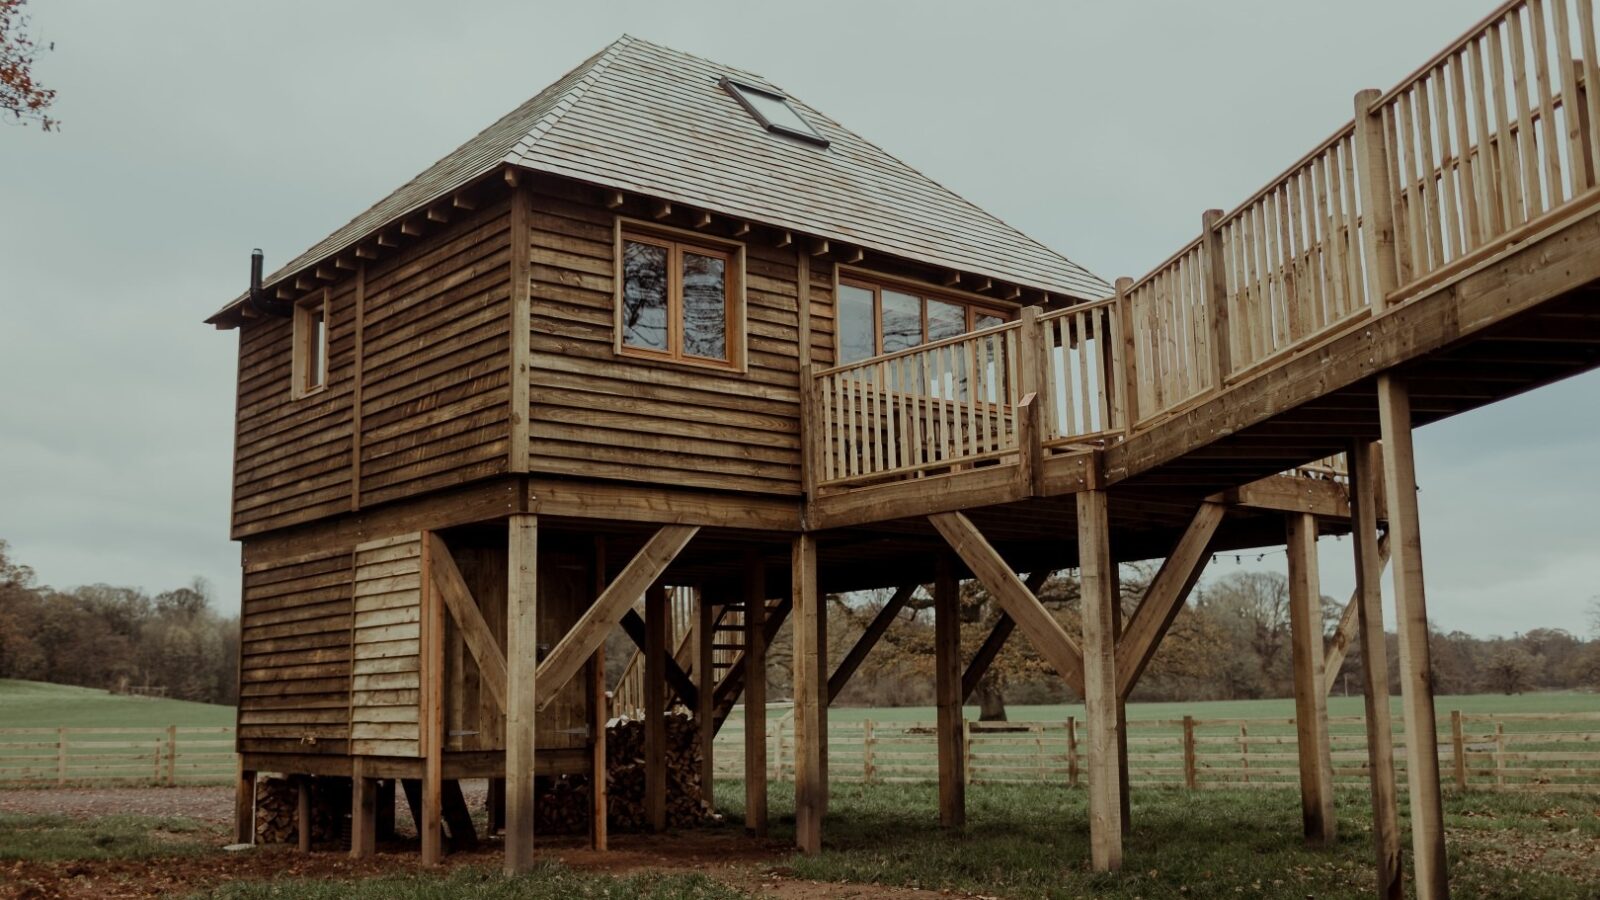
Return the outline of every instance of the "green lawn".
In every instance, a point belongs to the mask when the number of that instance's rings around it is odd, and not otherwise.
[[[232,726],[236,720],[234,707],[173,700],[117,695],[101,690],[36,682],[0,679],[0,728],[111,727],[209,727]]]

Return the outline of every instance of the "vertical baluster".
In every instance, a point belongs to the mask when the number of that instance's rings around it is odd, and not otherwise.
[[[1591,182],[1600,184],[1600,52],[1597,48],[1595,28],[1596,22],[1592,0],[1578,0],[1578,11],[1580,43],[1585,81],[1585,102],[1589,131],[1588,170]]]
[[[1019,376],[1021,332],[1016,328],[1006,330],[1004,347],[1006,367],[1006,404],[1009,410],[1008,427],[1008,446],[1013,447],[1018,446],[1017,435],[1017,408],[1021,401]],[[1030,336],[1036,339],[1041,332],[1035,329]],[[1037,443],[1043,436],[1035,434],[1031,439]],[[1035,404],[1043,402],[1044,397],[1036,397]]]
[[[1270,352],[1273,342],[1271,307],[1272,300],[1271,281],[1271,271],[1268,266],[1267,231],[1262,201],[1251,205],[1249,210],[1251,243],[1254,253],[1252,280],[1254,291],[1252,314],[1256,322],[1255,336],[1257,344],[1252,361],[1260,360]]]
[[[966,341],[973,368],[969,397],[976,416],[975,441],[977,453],[986,453],[994,449],[989,443],[990,430],[989,425],[990,415],[987,403],[987,352],[986,339],[980,336]]]
[[[1554,36],[1563,102],[1562,112],[1565,128],[1570,188],[1567,197],[1575,196],[1587,188],[1590,177],[1590,168],[1585,143],[1583,104],[1576,102],[1579,97],[1578,72],[1572,52],[1571,26],[1567,0],[1557,0],[1554,4]]]
[[[1102,327],[1102,318],[1111,307],[1098,307],[1088,313],[1094,344],[1094,367],[1099,410],[1098,431],[1107,432],[1111,430],[1111,411],[1106,368],[1107,352],[1107,341],[1109,337],[1109,323]]]
[[[1317,186],[1323,155],[1319,154],[1295,176],[1300,192],[1296,226],[1303,238],[1302,293],[1308,296],[1304,318],[1308,333],[1320,331],[1329,321],[1325,307],[1326,295],[1321,256],[1322,242],[1319,237],[1318,230]]]
[[[1251,353],[1253,324],[1250,319],[1248,307],[1248,268],[1245,249],[1246,241],[1242,217],[1233,220],[1226,225],[1224,232],[1225,245],[1230,252],[1230,279],[1232,283],[1228,301],[1231,306],[1228,319],[1232,342],[1230,357],[1235,371],[1247,365],[1253,360]]]
[[[1322,223],[1323,260],[1326,270],[1327,298],[1330,320],[1342,320],[1351,310],[1348,276],[1348,264],[1345,258],[1344,229],[1341,190],[1341,159],[1345,142],[1341,138],[1321,162],[1321,176],[1317,179],[1318,199],[1318,210]]]
[[[1436,154],[1434,122],[1435,112],[1429,94],[1429,86],[1434,79],[1434,73],[1428,73],[1418,80],[1409,92],[1414,97],[1420,166],[1417,171],[1421,186],[1421,196],[1425,201],[1424,216],[1429,242],[1429,270],[1442,268],[1448,259],[1442,197],[1445,187],[1443,178],[1444,162],[1443,141]]]
[[[1336,144],[1312,159],[1304,182],[1307,192],[1303,204],[1309,243],[1311,278],[1316,295],[1313,306],[1315,327],[1319,331],[1338,318],[1336,298],[1332,277],[1334,256],[1329,241],[1328,221],[1329,217],[1326,191],[1329,163],[1336,152]]]
[[[1452,97],[1451,117],[1455,127],[1456,165],[1462,221],[1462,243],[1458,249],[1460,253],[1470,252],[1480,244],[1482,227],[1477,181],[1470,134],[1470,111],[1466,91],[1465,72],[1468,50],[1464,49],[1451,59],[1450,66]]]
[[[1452,126],[1462,127],[1459,117],[1454,114],[1448,89],[1446,68],[1442,65],[1435,69],[1431,78],[1433,90],[1433,103],[1438,124],[1438,137],[1440,145],[1440,189],[1443,194],[1446,230],[1446,255],[1453,260],[1463,255],[1466,243],[1463,224],[1466,196],[1461,188],[1463,147],[1454,145]]]
[[[1071,318],[1070,313],[1059,318],[1060,327],[1061,365],[1059,374],[1064,416],[1063,426],[1061,432],[1065,436],[1075,436],[1082,433],[1078,427],[1078,420],[1075,410],[1075,388],[1073,375]]]
[[[1477,140],[1473,169],[1478,195],[1479,221],[1478,246],[1503,230],[1505,212],[1503,204],[1500,167],[1489,116],[1489,103],[1484,58],[1484,39],[1476,39],[1471,42],[1464,52],[1468,64],[1473,100],[1473,116]]]
[[[1518,153],[1522,168],[1522,184],[1525,219],[1531,219],[1542,213],[1545,208],[1538,164],[1537,139],[1533,122],[1527,82],[1528,76],[1527,53],[1524,40],[1524,31],[1519,8],[1508,12],[1508,19],[1514,94],[1518,118]]]
[[[1276,202],[1279,217],[1280,249],[1283,261],[1284,308],[1285,314],[1285,342],[1280,349],[1290,345],[1309,332],[1310,325],[1305,314],[1307,289],[1304,279],[1303,263],[1305,246],[1298,231],[1299,205],[1295,183],[1296,176],[1291,174],[1273,195],[1281,197]]]
[[[1417,84],[1416,90],[1422,102],[1420,119],[1429,185],[1433,192],[1430,198],[1430,212],[1435,221],[1431,234],[1439,239],[1434,260],[1435,267],[1440,267],[1460,255],[1460,237],[1452,175],[1448,105],[1444,92],[1445,75],[1442,68],[1436,68]],[[1435,154],[1435,136],[1438,140]]]
[[[831,375],[824,375],[818,388],[821,394],[824,420],[823,435],[823,479],[831,482],[835,477],[835,447],[836,420],[834,406],[834,399],[831,395],[831,384],[835,376]]]
[[[1091,354],[1086,327],[1086,315],[1080,311],[1072,314],[1073,327],[1076,334],[1075,342],[1078,361],[1078,372],[1077,377],[1082,429],[1080,433],[1085,434],[1094,432],[1093,418],[1094,412],[1089,375],[1089,358]]]
[[[880,389],[884,404],[885,436],[885,463],[889,470],[896,470],[902,467],[899,450],[898,420],[900,405],[895,383],[891,376],[892,363],[879,363],[881,385]]]
[[[1546,209],[1554,208],[1564,200],[1563,180],[1560,153],[1561,139],[1555,111],[1550,65],[1549,41],[1544,12],[1544,0],[1529,0],[1530,23],[1535,74],[1539,103],[1541,139],[1544,168]],[[1558,4],[1564,4],[1565,0],[1557,0]]]
[[[1399,100],[1383,105],[1380,114],[1387,151],[1384,155],[1388,165],[1385,175],[1389,184],[1388,196],[1392,199],[1392,219],[1395,238],[1395,253],[1398,283],[1403,284],[1411,280],[1414,267],[1411,247],[1414,242],[1410,223],[1409,206],[1404,190],[1401,169],[1402,146],[1399,141],[1398,130]],[[1384,301],[1375,291],[1371,303],[1375,308]],[[1373,214],[1373,210],[1362,208],[1363,217]]]
[[[1508,230],[1521,224],[1526,218],[1521,181],[1522,169],[1518,142],[1520,129],[1516,127],[1510,109],[1511,92],[1506,81],[1506,66],[1501,25],[1497,23],[1488,30],[1489,65],[1496,122],[1499,128],[1496,149],[1496,163],[1503,212],[1502,229]]]
[[[1368,305],[1365,275],[1365,264],[1360,230],[1362,212],[1359,205],[1360,184],[1355,162],[1355,140],[1353,135],[1344,142],[1341,156],[1344,223],[1344,230],[1342,246],[1349,273],[1348,283],[1351,312]],[[1378,173],[1378,177],[1385,177],[1383,173]]]
[[[848,460],[848,475],[853,477],[861,474],[860,457],[860,419],[857,413],[857,385],[859,378],[859,369],[850,369],[845,385],[848,414],[846,418],[848,425],[849,451]]]
[[[962,381],[957,391],[957,395],[964,407],[966,422],[965,454],[974,455],[980,452],[978,406],[976,402],[975,362],[975,349],[971,340],[964,340],[951,346],[957,356],[957,361],[962,373]]]
[[[1411,236],[1411,273],[1413,277],[1420,277],[1431,270],[1432,262],[1431,228],[1427,220],[1426,198],[1423,192],[1422,171],[1414,120],[1416,88],[1410,88],[1400,95],[1397,108],[1400,139],[1397,151],[1401,158],[1402,196],[1405,202],[1408,231]]]

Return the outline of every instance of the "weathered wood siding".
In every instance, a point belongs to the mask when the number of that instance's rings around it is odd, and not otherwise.
[[[422,243],[412,252],[373,264],[366,273],[362,396],[361,503],[365,506],[507,471],[509,424],[509,204],[503,199]]]
[[[235,538],[337,515],[358,503],[364,507],[507,471],[510,403],[509,202],[503,197],[331,285],[328,316],[329,356],[326,389],[298,400],[292,396],[292,322],[287,318],[263,317],[247,320],[240,330],[233,525]],[[356,394],[360,393],[360,436],[354,436]],[[359,485],[353,457],[360,452]]]
[[[352,557],[348,547],[244,567],[241,622],[241,676],[237,741],[240,751],[345,753],[347,746],[350,698],[352,601]]]
[[[748,373],[670,364],[620,355],[614,351],[614,213],[595,201],[593,192],[549,180],[535,183],[530,220],[531,330],[530,469],[535,472],[775,494],[800,493],[800,454],[796,296],[797,250],[750,242],[746,258]],[[629,214],[649,218],[643,206]]]
[[[350,640],[353,654],[350,686],[350,737],[352,754],[415,757],[420,755],[419,730],[420,666],[420,626],[422,591],[421,534],[411,533],[399,537],[365,543],[354,550],[354,616]]]
[[[329,288],[327,389],[299,399],[292,397],[292,321],[287,318],[266,317],[249,320],[241,329],[236,422],[233,524],[236,537],[347,511],[351,501],[352,396],[355,366],[356,279],[350,278]]]

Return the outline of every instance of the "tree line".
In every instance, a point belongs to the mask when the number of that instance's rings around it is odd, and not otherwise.
[[[178,699],[232,705],[237,695],[239,639],[237,618],[222,616],[214,609],[207,585],[199,578],[187,586],[150,595],[140,589],[97,584],[62,590],[37,584],[33,570],[11,559],[7,543],[0,539],[0,678],[33,680],[127,692],[147,692]]]

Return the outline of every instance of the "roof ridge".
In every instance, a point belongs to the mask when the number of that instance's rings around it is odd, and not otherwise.
[[[585,70],[583,76],[556,101],[551,109],[531,125],[524,136],[515,143],[502,157],[501,163],[514,164],[557,125],[562,118],[579,103],[620,52],[638,40],[625,33],[603,50],[558,79],[557,83],[580,70]]]

